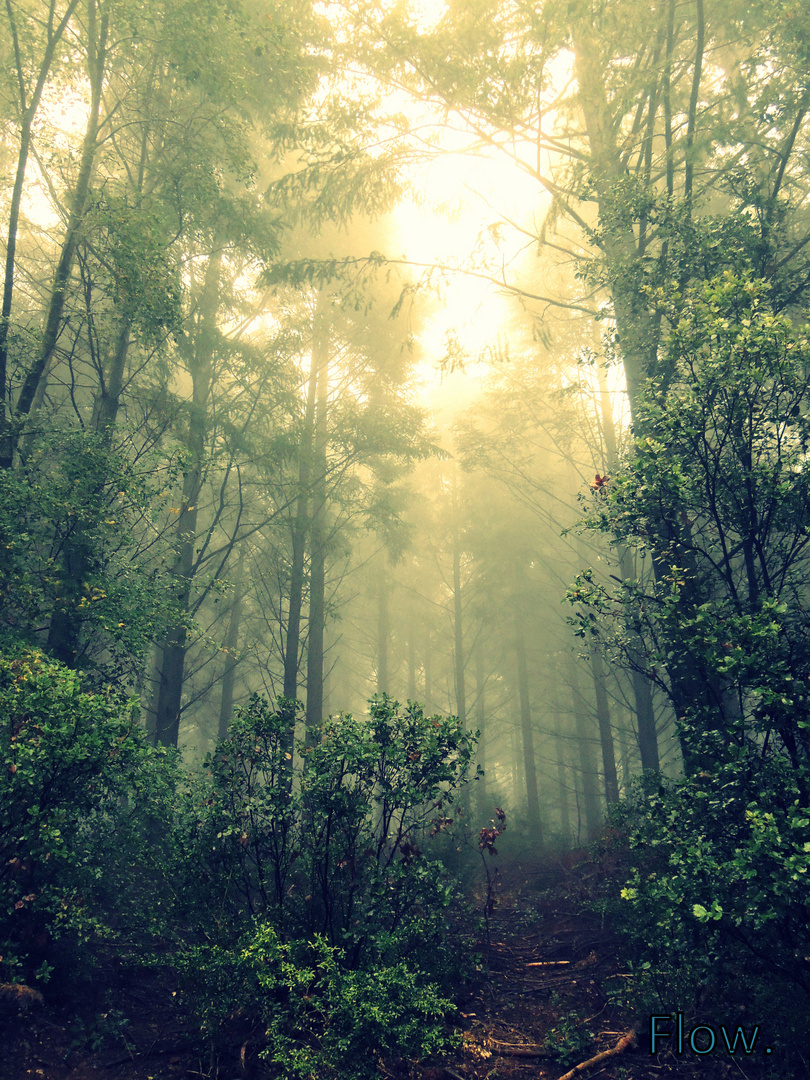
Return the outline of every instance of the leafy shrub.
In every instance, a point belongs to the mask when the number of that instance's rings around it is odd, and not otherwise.
[[[415,913],[428,950],[442,911],[450,904],[454,890],[442,866],[422,858],[419,846],[451,820],[448,814],[470,766],[475,742],[454,717],[426,716],[416,704],[404,708],[385,697],[372,701],[368,720],[342,714],[325,721],[315,745],[299,747],[302,758],[301,780],[293,788],[289,744],[290,714],[286,706],[275,710],[266,700],[256,697],[235,717],[229,737],[218,745],[192,789],[180,840],[189,862],[210,886],[210,901],[203,916],[231,926],[235,916],[263,915],[286,937],[310,938],[321,933],[331,945],[346,949],[353,966],[358,963],[372,936],[389,941],[413,938],[408,928]]]
[[[614,912],[628,939],[634,976],[623,988],[640,1011],[669,1011],[673,1001],[695,1013],[708,1006],[716,1012],[719,1004],[753,1017],[785,1046],[796,1043],[794,1028],[803,1011],[796,1008],[796,998],[810,998],[810,902],[807,883],[810,870],[810,813],[802,805],[801,791],[804,781],[785,759],[750,750],[737,760],[673,783],[648,779],[619,811],[620,822],[628,831],[632,869]]]
[[[562,1014],[557,1021],[548,1031],[544,1045],[553,1058],[562,1066],[569,1066],[583,1060],[592,1046],[594,1037],[592,1032],[586,1028],[582,1017],[576,1012]]]
[[[215,1040],[237,1020],[243,1020],[240,1039],[251,1035],[263,1056],[288,1077],[341,1076],[360,1079],[376,1074],[379,1056],[418,1058],[442,1051],[458,1041],[449,1033],[444,1017],[455,1009],[420,972],[401,962],[361,971],[350,969],[343,951],[330,945],[319,935],[308,941],[283,942],[271,924],[255,918],[239,946],[229,949],[206,946],[188,951],[183,962],[185,996],[200,1018],[203,1033]]]
[[[38,650],[24,647],[0,657],[0,752],[3,758],[0,773],[0,931],[3,968],[10,979],[46,978],[55,956],[56,942],[66,934],[90,934],[99,922],[91,894],[103,875],[103,851],[114,835],[125,806],[122,800],[133,788],[133,781],[148,755],[130,699],[111,691],[87,692],[79,674],[52,660]]]
[[[614,583],[587,569],[568,592],[579,609],[577,629],[581,636],[601,635],[621,664],[645,671],[673,706],[686,778],[674,783],[651,778],[621,810],[631,846],[632,873],[616,910],[634,957],[633,999],[641,1011],[724,1005],[752,1012],[787,1044],[799,1045],[797,998],[810,997],[810,905],[807,886],[810,859],[810,624],[807,605],[809,509],[806,450],[810,439],[810,336],[787,314],[775,285],[742,268],[727,268],[709,281],[663,285],[655,302],[670,324],[657,369],[638,403],[629,453],[608,484],[593,495],[584,527],[608,534],[614,543],[651,557],[652,571]]]
[[[293,786],[289,735],[293,713],[287,701],[275,707],[255,696],[192,784],[178,826],[178,846],[186,860],[186,918],[208,942],[180,950],[186,997],[205,1035],[214,1043],[226,1044],[231,1026],[238,1020],[241,1037],[260,1037],[268,1056],[293,1074],[312,1075],[338,1070],[342,1075],[367,1076],[378,1055],[417,1056],[433,1052],[446,1043],[443,1015],[450,1006],[444,995],[464,967],[464,952],[451,944],[447,916],[455,895],[455,885],[442,863],[425,858],[420,850],[449,823],[457,793],[466,780],[475,742],[454,717],[426,716],[418,706],[375,697],[367,719],[342,714],[325,721],[314,744],[299,746],[303,770]]]

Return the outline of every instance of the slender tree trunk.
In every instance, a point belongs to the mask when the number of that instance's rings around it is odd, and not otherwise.
[[[631,678],[636,708],[638,743],[642,771],[660,772],[660,763],[657,730],[656,726],[651,682],[640,672],[631,667]],[[631,662],[640,663],[641,657],[631,652]]]
[[[595,645],[591,644],[589,649],[591,669],[594,685],[597,715],[602,755],[604,784],[607,805],[618,802],[618,783],[608,697],[606,688],[605,673],[601,655]]]
[[[691,203],[693,182],[694,164],[693,155],[700,85],[703,61],[705,34],[705,24],[703,0],[696,0],[697,26],[696,52],[693,70],[693,76],[687,124],[685,159],[684,166],[684,196],[687,204]]]
[[[527,821],[531,842],[538,847],[542,842],[542,828],[540,812],[536,763],[534,744],[524,626],[518,600],[514,608],[514,619],[520,710],[522,743],[527,803]]]
[[[236,670],[239,662],[237,656],[244,587],[243,579],[244,563],[244,541],[240,548],[235,574],[236,582],[232,601],[224,650],[226,657],[221,689],[220,707],[217,738],[221,741],[227,737],[233,711]]]
[[[109,452],[123,383],[123,373],[129,341],[129,322],[121,327],[112,359],[111,372],[112,381],[105,387],[108,392],[95,398],[92,424],[101,436],[101,454],[97,461],[98,475],[88,496],[89,505],[83,506],[83,519],[76,522],[64,543],[61,560],[62,581],[59,600],[52,613],[47,642],[48,651],[57,659],[71,667],[75,665],[81,651],[81,606],[84,585],[90,572],[92,561],[92,545],[88,538],[102,511],[102,504],[109,477],[109,471],[106,456]],[[37,396],[43,390],[44,380],[37,387]]]
[[[482,820],[486,820],[489,816],[486,770],[487,763],[486,748],[487,727],[486,718],[486,679],[485,675],[483,647],[480,638],[476,643],[474,651],[475,677],[475,722],[479,735],[477,750],[477,762],[484,773],[477,782],[478,802],[478,813]]]
[[[569,803],[569,794],[567,786],[566,767],[564,756],[564,745],[561,733],[561,727],[559,713],[555,709],[555,749],[558,789],[559,793],[558,798],[560,813],[560,833],[562,846],[566,847],[570,844],[571,834],[571,827]]]
[[[306,543],[309,530],[308,511],[310,492],[318,370],[322,359],[319,353],[313,327],[313,338],[305,415],[301,439],[299,467],[299,491],[293,525],[288,614],[285,639],[283,695],[290,700],[297,700],[300,657],[300,632],[305,579]]]
[[[86,209],[96,152],[107,44],[108,16],[106,11],[97,19],[97,0],[88,0],[88,73],[91,89],[91,103],[87,126],[82,146],[78,175],[71,199],[71,207],[53,284],[42,337],[36,359],[29,369],[23,382],[16,406],[17,418],[27,417],[31,409],[39,382],[56,346],[61,329],[63,311],[81,225]],[[10,467],[19,432],[11,432],[0,461],[0,467]]]
[[[91,424],[103,436],[106,445],[110,445],[119,410],[131,334],[131,322],[126,318],[120,318],[114,347],[105,372],[103,372],[99,389],[94,400]]]
[[[608,265],[617,271],[616,285],[612,289],[612,298],[631,414],[638,435],[638,413],[647,376],[655,369],[661,325],[649,306],[646,297],[635,284],[631,269],[640,259],[631,223],[607,230],[602,247]],[[580,90],[579,98],[591,153],[591,171],[600,213],[608,215],[614,202],[616,186],[623,178],[624,168],[602,76],[599,46],[588,18],[578,18],[573,28],[575,73]],[[718,726],[725,710],[724,689],[708,672],[699,669],[693,656],[674,657],[668,665],[670,696],[677,718],[685,722],[696,707],[707,717],[716,717]],[[653,569],[658,581],[667,575],[674,556],[685,571],[680,605],[688,618],[702,601],[695,559],[688,543],[677,542],[683,531],[675,522],[662,521],[662,539],[653,551]],[[687,723],[680,727],[680,740],[685,772],[690,773],[707,765],[691,747]],[[668,131],[671,120],[670,88],[673,4],[670,8],[664,80],[664,103]],[[703,44],[700,40],[692,90],[699,84]],[[702,6],[697,15],[702,20]],[[668,141],[668,156],[672,148]]]
[[[428,713],[434,712],[435,708],[433,702],[432,657],[431,643],[429,633],[426,636],[426,646],[423,656],[423,666],[424,688],[425,708]]]
[[[572,29],[574,45],[574,67],[580,93],[579,98],[591,154],[591,170],[600,214],[607,216],[615,199],[616,187],[623,179],[625,172],[604,84],[600,48],[589,17],[577,20]],[[638,259],[637,245],[631,223],[606,230],[603,249],[608,265],[623,270],[618,287],[613,289],[612,298],[625,375],[631,415],[635,419],[644,385],[657,354],[658,328],[644,297],[629,285],[629,269]]]
[[[586,705],[580,687],[580,677],[576,658],[572,650],[569,659],[576,739],[580,765],[581,789],[586,832],[590,836],[596,835],[603,823],[598,791],[598,771],[593,737],[585,718]]]
[[[182,498],[176,530],[177,552],[171,573],[175,583],[175,596],[180,612],[188,612],[194,573],[194,548],[197,531],[198,503],[202,487],[208,420],[208,406],[213,374],[213,360],[217,332],[216,323],[219,306],[219,288],[223,251],[219,246],[209,257],[201,296],[199,324],[187,354],[192,381],[192,399],[189,424],[188,445],[190,460],[184,476]],[[176,747],[178,743],[188,633],[185,621],[179,621],[168,633],[163,644],[160,674],[155,711],[155,739],[158,744]]]
[[[416,668],[416,632],[414,615],[412,609],[410,612],[408,626],[408,672],[407,699],[415,702],[417,695]]]
[[[386,579],[384,564],[381,568],[378,584],[377,639],[377,694],[390,693],[388,662],[389,655],[390,635],[388,593],[388,583]]]
[[[621,783],[623,796],[626,797],[630,790],[631,782],[628,741],[627,732],[623,724],[619,729],[620,755],[622,779]]]
[[[49,22],[45,49],[30,98],[26,93],[24,63],[18,36],[17,23],[11,0],[4,0],[13,46],[19,92],[20,122],[20,142],[16,169],[9,210],[2,302],[0,309],[0,467],[10,467],[13,460],[14,443],[12,433],[9,429],[8,343],[16,268],[16,249],[20,214],[27,164],[32,144],[32,130],[43,92],[58,46],[80,0],[70,0],[61,19],[55,27]]]
[[[637,720],[638,738],[642,770],[659,771],[660,767],[655,717],[651,682],[642,672],[643,643],[638,632],[630,619],[625,619],[625,630],[627,641],[627,651]],[[603,435],[605,442],[608,474],[615,474],[619,465],[619,455],[609,391],[604,371],[601,365],[598,369],[599,389]],[[626,545],[619,545],[618,550],[621,577],[624,581],[634,578],[632,556]]]
[[[466,729],[467,719],[463,614],[463,603],[461,579],[461,554],[459,537],[456,531],[454,535],[453,560],[453,614],[454,636],[454,664],[456,711],[462,726]]]
[[[312,490],[313,510],[311,526],[309,614],[307,644],[306,722],[307,740],[312,740],[323,719],[324,640],[325,614],[326,476],[327,469],[328,425],[329,328],[326,298],[320,293],[313,323],[314,350],[317,354],[317,387],[314,430]]]

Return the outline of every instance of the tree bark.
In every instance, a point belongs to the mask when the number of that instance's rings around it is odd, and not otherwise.
[[[485,771],[487,762],[486,747],[487,724],[486,719],[486,680],[484,666],[483,646],[479,637],[474,649],[475,681],[475,723],[479,733],[479,739],[477,749],[477,762],[484,773],[477,782],[478,802],[478,813],[482,820],[486,820],[490,816],[488,804],[487,779]]]
[[[287,623],[285,638],[283,694],[286,699],[297,700],[300,659],[300,632],[305,580],[306,543],[309,530],[308,511],[310,492],[318,370],[321,359],[317,348],[313,327],[313,336],[305,415],[301,438],[299,469],[299,491],[293,525],[290,576],[290,588]]]
[[[377,641],[377,694],[390,693],[388,662],[390,639],[389,610],[388,601],[388,584],[386,577],[384,563],[380,569],[378,584]]]
[[[560,834],[562,845],[569,846],[571,837],[571,827],[569,797],[566,775],[567,768],[563,752],[564,747],[559,716],[559,712],[555,711],[555,749],[558,790],[558,803],[560,811]]]
[[[540,812],[536,763],[534,745],[524,625],[519,601],[515,601],[514,622],[523,754],[527,803],[527,822],[532,843],[538,846],[542,843],[542,826]]]
[[[46,46],[31,96],[27,99],[24,77],[23,62],[20,48],[16,21],[10,0],[5,3],[13,42],[19,91],[20,121],[20,144],[9,210],[2,302],[0,309],[0,467],[10,467],[13,461],[14,442],[9,426],[8,406],[10,402],[8,382],[8,341],[15,279],[17,235],[27,163],[32,143],[32,127],[59,43],[78,4],[78,0],[70,0],[63,16],[54,29],[49,23]]]
[[[114,347],[106,371],[102,373],[100,385],[94,401],[91,424],[93,428],[101,434],[106,445],[110,445],[119,410],[131,334],[131,322],[123,317],[119,322]]]
[[[225,666],[222,681],[217,739],[222,740],[227,737],[233,711],[236,670],[239,662],[237,656],[243,596],[244,542],[240,547],[235,574],[236,579],[224,649],[226,655]]]
[[[197,532],[198,502],[202,487],[208,420],[208,406],[213,374],[213,360],[217,334],[216,322],[219,308],[219,289],[223,251],[219,245],[209,257],[201,296],[198,328],[187,354],[192,383],[192,398],[189,423],[188,446],[190,458],[184,477],[181,503],[176,530],[177,553],[171,572],[175,585],[175,596],[180,611],[184,614],[188,612],[194,573],[194,546]],[[176,747],[178,743],[188,632],[185,621],[180,620],[168,633],[163,644],[160,674],[155,711],[155,739],[157,744]]]
[[[414,615],[411,609],[408,624],[408,672],[407,699],[410,701],[415,701],[417,696],[416,673],[416,632]]]
[[[651,682],[643,673],[643,641],[629,617],[624,623],[628,643],[627,652],[637,720],[638,740],[642,770],[660,771],[660,767],[656,725]],[[614,476],[619,466],[619,455],[609,391],[603,367],[598,366],[598,375],[600,408],[608,474]],[[625,545],[618,545],[620,571],[623,581],[634,577],[631,553]]]
[[[461,579],[461,554],[459,537],[457,530],[454,534],[453,561],[453,615],[454,637],[454,673],[456,704],[456,712],[463,727],[466,731],[467,717],[465,673],[464,633],[463,620],[463,603]]]
[[[424,688],[425,710],[429,713],[435,711],[433,700],[432,659],[430,635],[428,632],[425,636],[425,650],[423,654],[423,666]]]
[[[15,410],[17,419],[25,418],[31,410],[38,384],[56,346],[61,328],[63,311],[81,225],[86,209],[96,152],[100,109],[105,65],[108,24],[108,15],[105,11],[97,21],[97,0],[88,0],[88,76],[91,88],[91,105],[80,157],[79,169],[71,200],[71,207],[55,274],[42,337],[36,359],[29,369],[22,385]],[[0,467],[10,467],[13,461],[13,453],[19,437],[19,431],[11,431],[0,457]]]
[[[572,651],[569,658],[569,669],[570,673],[577,747],[579,758],[583,808],[587,835],[594,836],[602,826],[602,814],[599,801],[598,788],[598,772],[593,738],[588,729],[584,714],[585,704],[581,691],[579,671],[576,657]]]
[[[605,680],[605,673],[601,655],[596,645],[591,642],[589,650],[591,670],[593,678],[602,757],[605,794],[607,804],[617,803],[619,797],[614,745],[611,725],[609,705]]]
[[[325,295],[320,293],[313,323],[313,349],[317,356],[317,387],[314,426],[312,491],[313,510],[311,525],[309,611],[307,646],[306,713],[305,718],[308,743],[312,740],[323,719],[324,639],[325,617],[326,474],[327,470],[328,424],[329,326]]]

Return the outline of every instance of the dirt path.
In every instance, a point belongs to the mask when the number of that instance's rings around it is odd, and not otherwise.
[[[632,1045],[576,1074],[578,1080],[650,1080],[673,1076],[687,1080],[754,1080],[761,1075],[756,1062],[709,1055],[690,1060],[666,1047],[654,1056],[649,1051],[649,1019],[636,1018],[611,1003],[608,990],[628,974],[621,960],[621,941],[595,910],[593,902],[605,891],[604,868],[585,860],[537,864],[501,861],[488,948],[483,949],[489,970],[488,983],[464,1011],[465,1047],[442,1073],[447,1080],[555,1080],[603,1052],[612,1049],[634,1028],[638,1034]],[[428,1080],[440,1080],[439,1071]]]

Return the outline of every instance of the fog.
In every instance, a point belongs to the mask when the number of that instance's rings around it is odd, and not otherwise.
[[[275,854],[273,888],[251,863],[237,901],[285,944],[283,884],[304,850],[323,889],[323,923],[296,930],[310,945],[322,931],[358,972],[367,946],[351,938],[354,897],[335,902],[326,881],[357,854],[317,854],[319,799],[367,799],[354,836],[376,828],[376,873],[399,853],[406,870],[436,835],[434,858],[457,870],[463,843],[483,857],[508,822],[508,857],[547,867],[571,850],[620,848],[627,861],[611,895],[636,905],[629,932],[649,969],[646,912],[666,909],[659,932],[684,947],[699,932],[705,955],[758,956],[758,994],[773,975],[807,991],[800,873],[807,869],[807,443],[808,165],[807,18],[799,5],[575,4],[452,1],[447,4],[144,0],[9,0],[1,17],[0,209],[4,282],[0,332],[0,628],[11,756],[32,716],[93,717],[89,746],[120,721],[142,756],[125,792],[106,780],[75,782],[95,798],[75,811],[75,837],[89,836],[92,815],[131,811],[146,852],[162,830],[143,808],[214,784],[202,803],[241,823],[193,833],[252,843],[244,807],[261,806]],[[390,750],[411,763],[408,811],[389,809],[384,765],[364,787],[367,756]],[[29,909],[41,887],[11,881],[58,850],[28,857],[9,823],[9,911]],[[239,795],[223,763],[249,760],[254,737],[276,763]],[[9,936],[13,984],[34,980],[27,944],[43,928]],[[689,849],[666,869],[627,852],[677,849],[679,820]],[[760,923],[752,880],[780,899]],[[304,838],[287,866],[278,851],[285,829]],[[767,967],[769,932],[793,958]],[[29,807],[13,766],[8,805]]]

